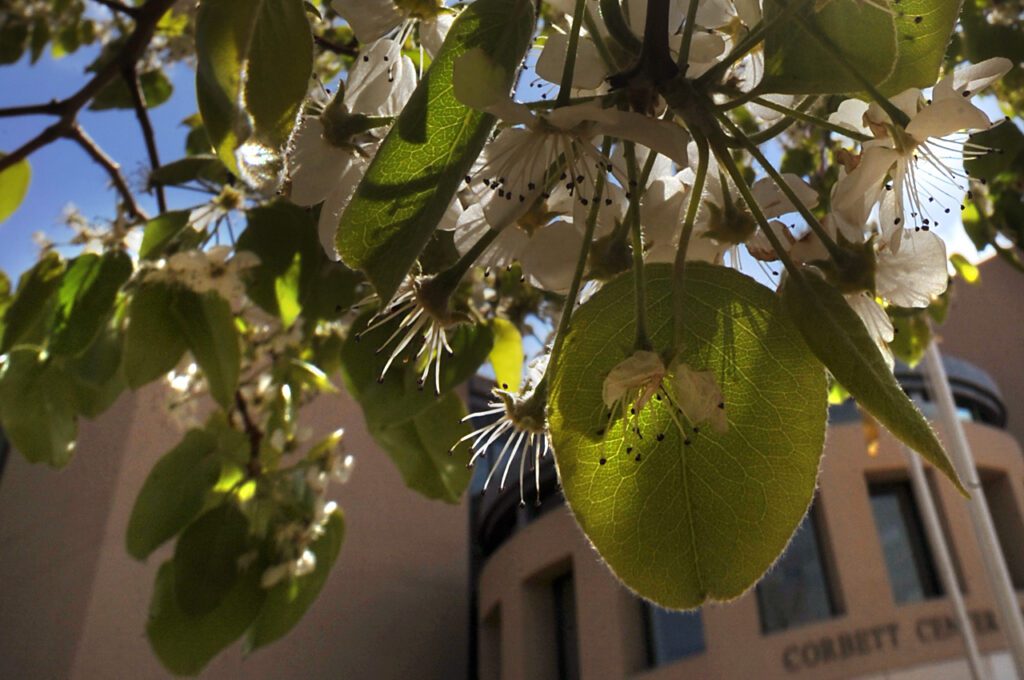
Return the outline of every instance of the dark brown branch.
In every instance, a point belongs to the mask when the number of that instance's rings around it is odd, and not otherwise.
[[[114,186],[122,196],[126,209],[131,215],[144,220],[149,220],[148,215],[139,208],[118,164],[105,153],[95,142],[76,122],[64,135],[79,144],[93,160],[107,172]]]
[[[0,111],[0,116],[48,114],[60,116],[59,121],[47,128],[14,152],[0,158],[0,172],[39,149],[62,137],[73,137],[76,116],[100,91],[117,77],[125,67],[133,68],[144,52],[151,40],[158,21],[176,0],[149,0],[143,5],[133,9],[136,25],[117,55],[101,67],[83,87],[66,99],[44,104],[15,107]]]
[[[250,459],[248,467],[250,476],[255,477],[262,473],[262,468],[259,458],[263,434],[251,418],[248,410],[246,402],[240,390],[236,390],[235,395],[235,404],[242,420],[243,426],[250,443]]]
[[[134,18],[138,16],[140,8],[138,7],[130,6],[116,0],[92,0],[96,3],[106,7],[114,12],[125,14],[127,16]]]
[[[332,41],[322,36],[315,35],[314,38],[316,45],[328,51],[345,56],[355,57],[358,53],[358,47],[354,44],[340,44]]]
[[[145,144],[152,172],[161,166],[155,138],[155,133],[149,115],[144,93],[137,70],[133,65],[124,68],[122,75],[131,95],[134,111],[143,135]],[[160,213],[167,212],[167,207],[164,187],[159,184],[151,184],[151,189],[155,194]]]

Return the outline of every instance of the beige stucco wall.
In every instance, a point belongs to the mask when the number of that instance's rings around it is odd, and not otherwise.
[[[76,459],[61,473],[28,465],[14,452],[0,486],[0,677],[23,680],[76,678],[81,680],[168,677],[149,650],[144,629],[155,569],[169,554],[167,547],[143,565],[127,556],[122,541],[133,500],[155,460],[175,443],[179,435],[161,417],[160,393],[151,390],[124,399],[98,423],[85,423]],[[334,497],[346,512],[347,532],[341,554],[317,603],[288,637],[244,660],[237,645],[212,663],[201,678],[247,678],[445,679],[466,677],[468,625],[468,555],[465,507],[429,501],[406,489],[387,456],[376,449],[365,430],[358,408],[345,397],[321,399],[302,416],[323,431],[344,425],[348,450],[356,455],[356,469],[349,484],[334,487]]]
[[[826,621],[766,635],[761,633],[756,598],[752,591],[731,603],[705,606],[702,611],[706,652],[654,669],[645,669],[640,603],[615,581],[564,509],[549,512],[518,532],[492,555],[481,573],[480,614],[484,619],[499,611],[500,629],[486,644],[500,647],[501,680],[553,680],[553,639],[538,632],[551,615],[540,602],[550,597],[550,579],[571,567],[574,572],[582,679],[668,680],[686,678],[848,678],[901,669],[911,669],[964,655],[962,641],[942,625],[953,609],[946,598],[898,606],[894,603],[869,499],[866,479],[906,478],[904,454],[891,437],[883,435],[878,455],[867,456],[863,427],[857,423],[830,428],[820,480],[820,518],[833,571],[832,584],[842,603],[842,614]],[[981,651],[992,652],[1005,646],[995,620],[994,607],[963,501],[950,484],[936,477],[937,502],[947,518],[952,549],[964,573],[967,607],[974,614]],[[1024,459],[1015,440],[999,429],[967,422],[967,432],[980,466],[1009,474],[1018,510],[1024,509]],[[840,646],[858,650],[838,659]]]

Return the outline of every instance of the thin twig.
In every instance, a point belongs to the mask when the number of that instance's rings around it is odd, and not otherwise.
[[[137,69],[134,65],[123,68],[122,76],[129,90],[132,99],[134,111],[143,135],[152,172],[161,166],[153,127],[149,115],[144,92],[142,88]],[[163,185],[159,184],[149,183],[151,189],[155,194],[159,210],[162,213],[167,211],[166,199]]]
[[[314,35],[314,40],[315,44],[323,49],[327,50],[336,54],[353,57],[357,56],[358,52],[358,48],[353,44],[340,44],[332,41],[322,36]]]
[[[114,186],[122,196],[127,211],[132,215],[144,220],[149,220],[148,215],[139,208],[117,163],[104,152],[95,142],[76,122],[64,135],[79,144],[93,160],[107,172]]]
[[[12,107],[6,108],[0,108],[0,118],[36,115],[62,115],[62,102],[55,99],[47,103]]]
[[[263,434],[253,421],[249,413],[246,402],[240,390],[235,391],[235,401],[236,407],[242,420],[243,426],[250,443],[250,450],[249,473],[251,477],[255,477],[262,473],[262,468],[259,458]]]

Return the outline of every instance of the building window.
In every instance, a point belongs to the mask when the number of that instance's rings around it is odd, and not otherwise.
[[[872,508],[887,567],[894,600],[899,604],[919,601],[942,596],[942,590],[926,540],[922,524],[909,481],[869,483],[869,491]]]
[[[579,680],[580,674],[575,594],[573,573],[570,571],[554,579],[551,584],[555,616],[557,675],[558,680]]]
[[[658,667],[703,652],[705,645],[702,619],[700,610],[684,611],[676,611],[666,610],[643,601],[646,636],[647,662],[649,667]]]
[[[780,631],[835,616],[839,612],[823,557],[823,542],[816,511],[813,507],[798,528],[784,554],[756,587],[762,631],[768,633]]]
[[[982,487],[1011,580],[1016,589],[1024,591],[1024,543],[1020,540],[1024,533],[1024,521],[1014,495],[1011,481],[1005,473],[990,471],[981,471]]]

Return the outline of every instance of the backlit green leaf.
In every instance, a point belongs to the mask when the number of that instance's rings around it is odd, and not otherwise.
[[[27,158],[0,172],[0,224],[8,219],[18,208],[22,202],[28,190],[31,176],[31,169]],[[5,154],[0,153],[0,158]]]
[[[164,255],[167,247],[188,225],[190,210],[166,212],[148,221],[145,226],[142,243],[140,247],[139,253],[140,259],[156,259]]]
[[[6,367],[0,378],[0,419],[6,436],[16,450],[32,463],[44,463],[57,468],[65,466],[73,456],[77,426],[73,397],[67,386],[65,377],[54,359],[45,359],[33,349],[17,349],[9,353]]]
[[[52,312],[52,297],[60,283],[65,267],[65,263],[56,252],[48,251],[34,267],[21,276],[15,296],[5,313],[3,338],[0,344],[0,353],[6,352],[19,343],[44,343],[45,322]]]
[[[170,310],[175,296],[175,290],[163,282],[148,282],[139,287],[135,292],[128,310],[128,324],[125,333],[123,369],[129,387],[136,389],[162,376],[175,368],[188,346],[180,327]]]
[[[323,587],[340,551],[345,531],[344,519],[341,511],[336,511],[327,519],[323,534],[309,547],[316,557],[316,568],[312,573],[292,579],[287,579],[277,584],[269,591],[265,602],[247,635],[246,643],[247,649],[254,650],[278,640],[289,632],[301,619],[315,601]]]
[[[450,202],[453,195],[482,148],[496,120],[465,105],[456,98],[453,89],[453,67],[455,60],[469,49],[482,48],[505,72],[504,86],[510,89],[514,73],[529,46],[533,27],[533,3],[528,0],[478,0],[469,5],[453,23],[444,44],[379,149],[340,220],[335,242],[345,264],[366,273],[381,299],[388,302],[426,244]]]
[[[782,299],[786,308],[811,350],[859,404],[895,436],[923,456],[947,476],[962,493],[966,493],[942,446],[928,422],[899,385],[859,317],[836,289],[811,270],[805,270],[800,277],[788,277],[782,288]]]
[[[88,418],[96,418],[110,408],[127,386],[121,368],[124,337],[118,327],[107,327],[102,330],[90,346],[79,356],[67,361],[64,371],[70,380],[77,412]]]
[[[507,320],[500,318],[495,318],[491,324],[494,335],[494,344],[489,357],[495,373],[495,383],[505,389],[517,390],[521,381],[524,358],[521,334],[516,326]]]
[[[669,608],[693,608],[708,600],[729,600],[749,589],[781,553],[807,509],[814,492],[826,425],[826,373],[804,345],[772,291],[732,269],[695,263],[687,266],[681,359],[694,371],[711,371],[721,390],[729,428],[724,432],[683,422],[685,433],[674,426],[667,399],[652,398],[639,413],[640,437],[620,418],[610,422],[601,389],[610,370],[632,354],[635,329],[632,275],[625,274],[607,284],[576,312],[550,387],[549,422],[565,496],[581,528],[618,577],[640,595]],[[647,290],[651,337],[656,347],[668,347],[673,335],[669,266],[647,267]]]
[[[217,450],[217,439],[204,430],[190,430],[177,446],[162,456],[150,472],[134,504],[126,532],[126,544],[128,553],[137,559],[143,560],[158,547],[181,531],[202,509],[205,496],[217,481],[220,473],[220,465],[214,454]]]
[[[884,94],[891,96],[911,87],[927,87],[934,84],[960,8],[960,0],[901,0],[898,6],[882,9],[877,4],[858,0],[831,0],[824,2],[805,1],[800,14],[840,50],[845,59]],[[865,88],[842,66],[842,61],[833,55],[832,48],[821,45],[795,20],[789,19],[777,23],[768,31],[765,42],[765,77],[761,85],[766,92],[822,94],[862,92]],[[770,21],[788,4],[799,0],[770,0],[764,4],[766,20]]]
[[[56,293],[55,316],[51,326],[49,347],[52,352],[63,355],[77,355],[89,347],[109,318],[118,292],[133,271],[131,258],[123,251],[112,251],[99,255],[86,253],[69,262]]]
[[[196,20],[197,96],[200,112],[211,142],[224,164],[234,173],[259,182],[280,171],[280,149],[288,137],[307,89],[312,70],[312,37],[302,0],[203,0]]]
[[[225,299],[212,292],[200,295],[183,289],[175,290],[170,312],[209,385],[210,395],[225,409],[233,407],[239,375],[241,358],[238,335],[230,305]]]

